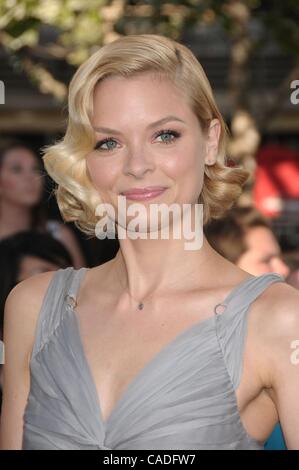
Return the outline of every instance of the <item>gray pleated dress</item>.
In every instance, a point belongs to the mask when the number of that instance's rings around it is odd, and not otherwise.
[[[104,421],[101,414],[100,399],[85,354],[73,302],[87,267],[76,269],[69,267],[55,272],[47,289],[39,315],[30,365],[30,389],[24,413],[22,450],[30,449],[135,450],[141,449],[148,450],[245,449],[262,450],[264,443],[256,440],[247,433],[241,421],[235,393],[241,378],[247,319],[250,304],[272,283],[285,281],[278,273],[270,273],[250,277],[234,288],[222,303],[215,306],[213,315],[192,325],[179,334],[149,361],[131,382],[116,404],[108,419]]]

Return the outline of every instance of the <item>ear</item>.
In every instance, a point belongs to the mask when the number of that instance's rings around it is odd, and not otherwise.
[[[206,135],[206,145],[205,164],[210,165],[211,165],[215,164],[217,160],[219,140],[221,131],[221,126],[219,120],[215,118],[216,119],[212,119],[211,123]]]

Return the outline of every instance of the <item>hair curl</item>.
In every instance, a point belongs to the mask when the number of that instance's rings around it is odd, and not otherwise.
[[[91,123],[93,111],[93,93],[96,85],[102,80],[110,76],[132,77],[145,72],[153,73],[155,77],[168,78],[185,93],[192,110],[196,115],[203,131],[206,132],[212,119],[217,118],[221,124],[217,161],[213,166],[205,166],[203,186],[198,202],[203,204],[203,220],[205,225],[210,219],[220,217],[231,207],[242,192],[242,187],[250,175],[244,168],[228,166],[225,153],[228,133],[228,129],[216,104],[210,84],[201,65],[189,48],[169,38],[154,34],[141,34],[122,37],[102,47],[94,53],[78,68],[70,83],[68,101],[68,120],[66,132],[62,140],[43,149],[43,159],[46,170],[58,186],[54,190],[61,215],[66,222],[73,221],[79,230],[89,235],[95,235],[95,227],[98,221],[95,212],[97,205],[102,202],[98,193],[94,187],[88,174],[85,157],[95,146],[95,138]]]

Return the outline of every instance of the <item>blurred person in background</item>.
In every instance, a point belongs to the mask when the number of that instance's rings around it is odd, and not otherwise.
[[[283,276],[287,282],[293,285],[289,280],[290,273],[290,269],[288,265],[283,259],[280,247],[272,231],[270,222],[253,207],[234,207],[224,218],[212,220],[205,228],[205,233],[209,242],[214,249],[227,259],[234,263],[242,269],[256,276],[270,272],[276,272]],[[285,450],[286,446],[280,424],[277,423],[272,433],[263,447],[267,450]]]
[[[299,289],[299,250],[294,250],[290,251],[284,252],[282,254],[282,258],[284,262],[288,267],[290,271],[290,272],[286,279],[286,282],[291,285],[297,289]]]
[[[62,243],[55,239],[49,234],[44,234],[33,231],[24,231],[16,234],[10,237],[7,237],[0,242],[0,340],[3,340],[3,327],[4,307],[7,296],[16,284],[36,274],[49,271],[54,271],[60,268],[65,268],[72,265],[72,258]],[[1,415],[2,393],[2,367],[0,364],[0,413]]]
[[[283,261],[280,247],[272,231],[270,222],[261,215],[255,208],[249,207],[235,207],[223,218],[210,222],[205,228],[205,232],[212,247],[227,259],[235,264],[242,269],[254,275],[259,275],[270,272],[276,272],[285,278],[289,275],[290,271],[286,263]]]
[[[78,242],[72,230],[59,221],[47,218],[46,209],[42,201],[42,194],[44,186],[44,172],[42,162],[31,147],[21,141],[13,140],[0,148],[0,240],[10,236],[20,231],[29,230],[35,230],[49,233],[55,238],[63,243],[71,255],[73,260],[72,265],[77,268],[84,267],[86,263]]]

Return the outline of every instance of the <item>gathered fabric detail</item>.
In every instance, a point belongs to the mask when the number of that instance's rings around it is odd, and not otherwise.
[[[251,278],[239,285],[225,301],[224,312],[220,314],[216,305],[214,315],[186,330],[167,345],[147,364],[129,385],[106,421],[102,419],[100,400],[85,356],[77,320],[73,310],[76,303],[76,294],[86,268],[76,269],[69,267],[55,272],[50,282],[40,313],[34,348],[30,363],[30,390],[24,414],[23,449],[96,449],[100,450],[203,449],[263,449],[263,444],[250,437],[242,425],[236,399],[236,391],[242,371],[242,354],[246,337],[247,316],[251,302],[272,282],[284,280],[275,273]]]

